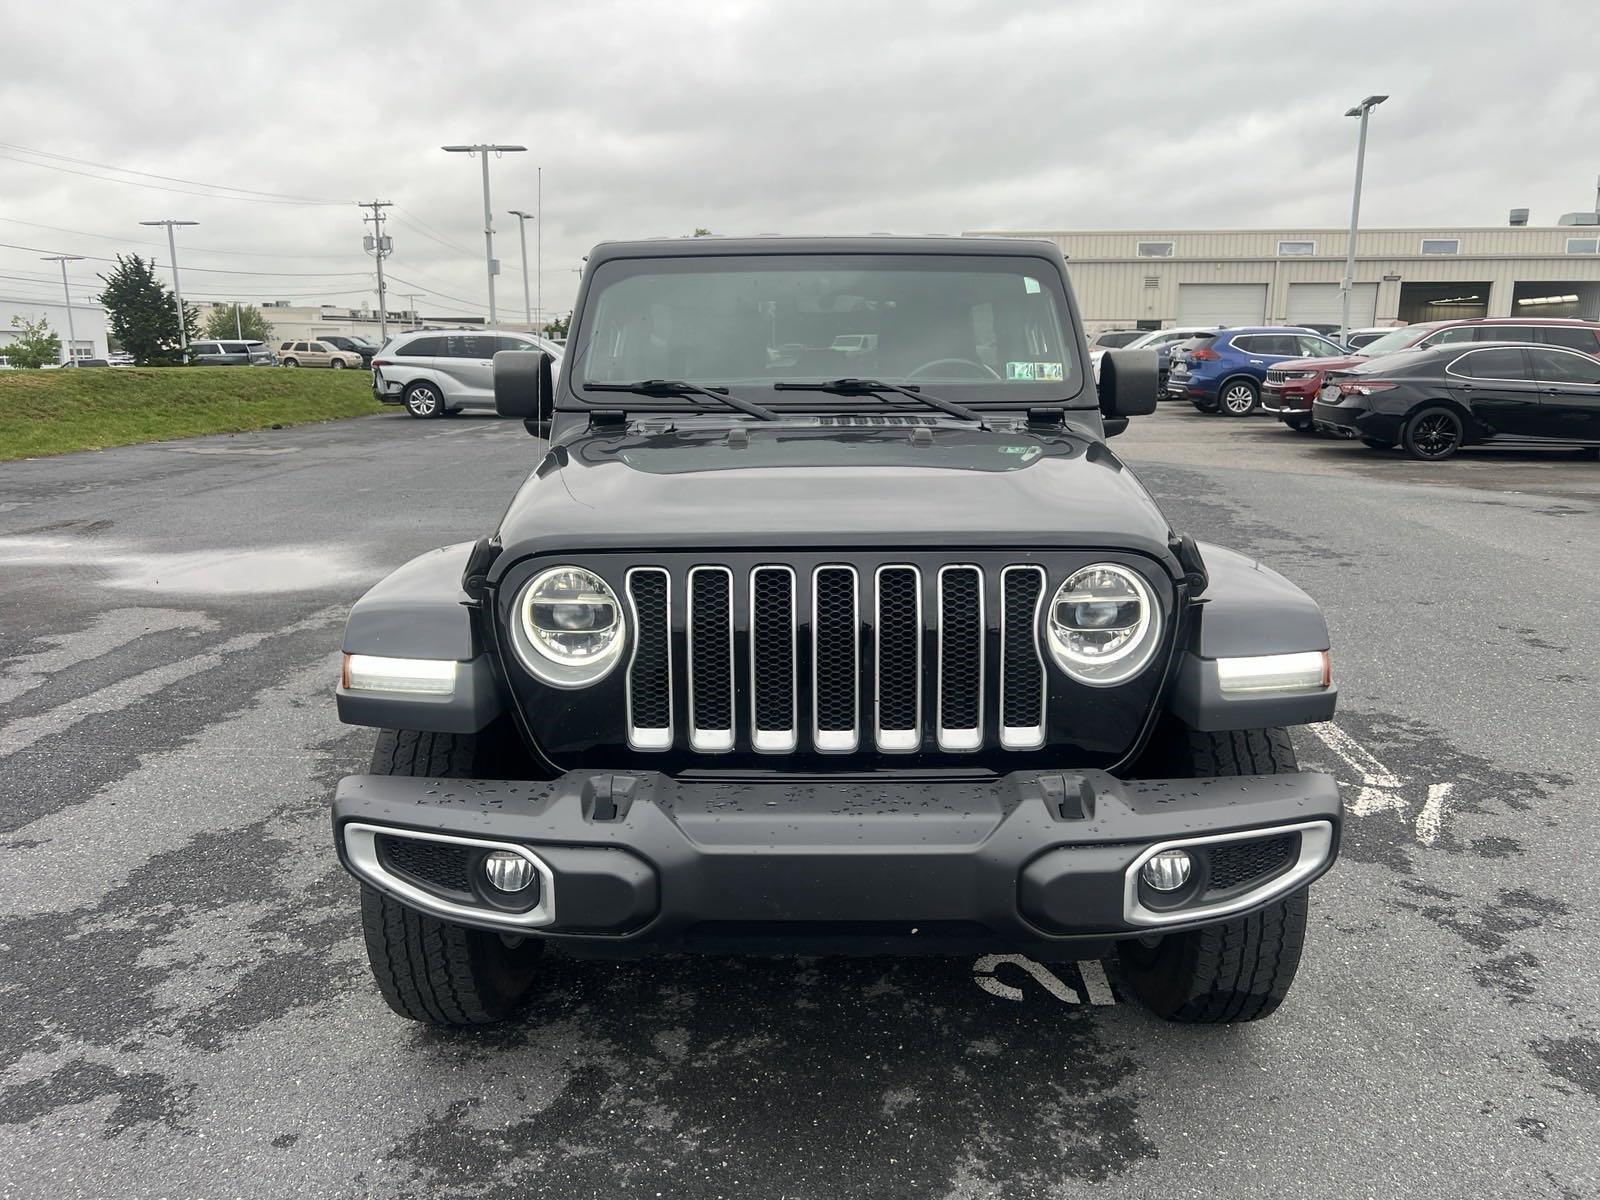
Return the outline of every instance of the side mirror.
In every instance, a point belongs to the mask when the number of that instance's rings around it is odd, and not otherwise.
[[[492,358],[496,412],[500,415],[522,419],[532,435],[548,437],[553,408],[553,373],[551,356],[545,350],[529,351],[501,351]]]
[[[1159,380],[1159,354],[1153,350],[1107,350],[1101,358],[1098,385],[1099,406],[1108,426],[1119,421],[1124,429],[1128,417],[1148,415],[1156,412]]]

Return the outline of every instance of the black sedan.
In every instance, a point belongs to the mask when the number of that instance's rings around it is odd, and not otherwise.
[[[1552,345],[1500,343],[1453,343],[1376,358],[1350,370],[1331,373],[1313,405],[1313,421],[1319,430],[1358,439],[1376,450],[1400,445],[1414,459],[1436,461],[1452,457],[1462,446],[1492,441],[1496,445],[1566,445],[1594,450],[1600,447],[1600,357]]]

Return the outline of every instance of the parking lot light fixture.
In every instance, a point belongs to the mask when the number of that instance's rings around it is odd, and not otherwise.
[[[186,361],[188,348],[186,324],[176,254],[174,228],[180,226],[193,226],[199,223],[195,221],[166,219],[162,220],[141,221],[140,224],[146,226],[164,226],[167,230],[171,257],[181,350]]]
[[[518,218],[522,269],[524,286],[525,318],[530,332],[535,332],[533,314],[527,256],[526,231],[526,222],[535,215],[522,210],[508,210],[509,214]]]
[[[75,328],[66,264],[71,261],[82,261],[85,256],[69,255],[44,256],[41,261],[54,261],[59,263],[61,268],[66,307],[69,337],[64,361],[70,363],[74,360]]]
[[[1358,117],[1360,122],[1351,218],[1347,244],[1346,268],[1341,284],[1342,315],[1340,341],[1345,342],[1348,337],[1351,325],[1350,311],[1352,290],[1354,285],[1355,260],[1368,119],[1371,110],[1388,99],[1388,95],[1370,95],[1344,114],[1348,117]]]
[[[441,148],[447,152],[456,153],[479,154],[482,158],[482,172],[484,227],[486,249],[489,317],[489,328],[496,328],[495,277],[498,272],[498,264],[494,257],[492,215],[490,193],[488,158],[490,153],[525,152],[527,147],[519,145],[485,144],[448,145]]]

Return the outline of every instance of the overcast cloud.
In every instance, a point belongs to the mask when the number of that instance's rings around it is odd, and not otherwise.
[[[185,269],[365,273],[357,198],[395,200],[393,275],[430,290],[423,311],[471,310],[484,303],[479,164],[438,150],[453,142],[522,142],[531,151],[492,162],[502,313],[521,314],[514,207],[534,208],[535,166],[543,165],[545,310],[567,310],[583,254],[600,239],[691,233],[958,232],[962,229],[1337,226],[1347,222],[1355,127],[1341,112],[1370,92],[1394,97],[1373,116],[1363,211],[1364,225],[1501,225],[1510,206],[1531,207],[1535,224],[1592,204],[1600,157],[1591,129],[1600,104],[1593,0],[1528,3],[1087,3],[954,0],[925,4],[576,1],[568,4],[338,3],[8,4],[0,44],[0,142],[161,175],[342,202],[308,207],[177,194],[26,165],[0,146],[0,242],[83,255],[166,251],[138,220],[174,216],[202,223],[181,233]],[[360,274],[277,278],[185,271],[186,294],[360,304]],[[0,296],[46,295],[49,268],[30,250],[0,248]],[[96,264],[78,263],[73,276],[92,285]]]

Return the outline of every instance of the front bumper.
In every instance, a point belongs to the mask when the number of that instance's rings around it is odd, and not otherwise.
[[[1285,420],[1302,420],[1309,417],[1315,396],[1315,391],[1293,390],[1270,384],[1263,385],[1261,393],[1261,410]]]
[[[671,777],[655,773],[573,772],[549,783],[352,775],[339,783],[332,814],[340,860],[360,879],[408,904],[459,923],[560,939],[579,951],[628,955],[658,950],[708,949],[775,952],[948,953],[1014,948],[1061,958],[1093,954],[1118,939],[1203,925],[1251,911],[1323,874],[1337,855],[1341,805],[1334,780],[1316,773],[1125,782],[1099,771],[833,781]],[[472,893],[445,888],[393,868],[394,837],[458,856],[457,879],[492,849],[509,849],[535,862],[539,880],[524,911],[509,912]],[[1193,847],[1195,878],[1175,902],[1150,891],[1138,880],[1142,859],[1172,844]],[[1283,852],[1271,870],[1222,887],[1224,857],[1269,845]]]

